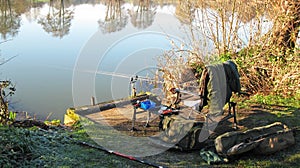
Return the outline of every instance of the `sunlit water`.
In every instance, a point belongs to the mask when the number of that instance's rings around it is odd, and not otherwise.
[[[104,20],[106,13],[107,7],[102,4],[90,5],[92,4],[82,4],[66,8],[74,11],[69,33],[60,37],[54,37],[52,32],[46,32],[38,21],[32,16],[36,9],[32,9],[28,12],[20,16],[21,20],[21,25],[16,36],[6,38],[10,41],[1,44],[1,57],[8,58],[16,55],[18,56],[1,67],[1,79],[9,79],[16,84],[17,90],[11,101],[11,108],[17,111],[27,111],[38,118],[45,119],[49,114],[51,119],[63,119],[66,109],[74,106],[73,100],[76,101],[76,106],[90,104],[90,100],[91,96],[95,96],[97,102],[101,102],[124,96],[128,96],[128,90],[129,78],[113,78],[108,75],[95,74],[95,71],[115,71],[127,74],[134,74],[141,69],[140,65],[147,66],[150,64],[155,66],[157,64],[153,60],[156,56],[161,55],[165,49],[170,49],[169,41],[163,34],[171,34],[174,36],[183,37],[182,24],[173,16],[174,12],[174,6],[164,6],[155,8],[154,20],[150,23],[148,27],[142,28],[135,27],[130,21],[128,10],[135,8],[132,4],[124,4],[122,8],[128,18],[127,25],[114,32],[106,33],[99,25],[98,21]],[[82,72],[83,77],[75,82],[82,82],[84,86],[77,88],[81,90],[75,90],[75,95],[72,93],[74,84],[73,75],[74,68]],[[144,32],[149,33],[155,32],[154,38],[148,38],[148,42],[149,48],[139,42],[140,39],[143,43],[143,36],[137,35]],[[38,9],[40,13],[37,18],[45,17],[51,9],[47,3]],[[90,66],[82,67],[81,63],[83,59],[91,62]],[[118,41],[125,40],[126,46]],[[128,39],[130,34],[137,34]],[[86,86],[94,88],[81,88]],[[118,90],[114,93],[110,90]],[[89,60],[91,55],[93,60]],[[107,51],[112,46],[111,50]],[[145,61],[149,63],[144,64]]]

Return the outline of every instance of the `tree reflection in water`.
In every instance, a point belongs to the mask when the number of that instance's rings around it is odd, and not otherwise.
[[[2,38],[3,39],[5,40],[9,36],[13,37],[16,36],[21,25],[20,22],[21,24],[20,14],[17,13],[12,7],[11,1],[9,0],[0,0],[0,31]]]
[[[126,25],[128,21],[128,17],[126,14],[126,13],[122,7],[122,3],[121,0],[106,0],[105,3],[106,7],[107,7],[105,19],[103,20],[99,20],[98,23],[103,33],[110,33],[122,30]]]
[[[83,4],[97,5],[102,4],[106,4],[105,18],[98,20],[99,27],[103,33],[110,33],[122,30],[128,23],[129,16],[131,25],[139,29],[144,29],[152,25],[159,5],[163,7],[169,5],[176,7],[175,16],[184,24],[190,27],[191,30],[200,32],[201,38],[203,37],[215,43],[215,45],[220,46],[219,51],[228,51],[240,46],[242,47],[255,42],[255,38],[263,36],[267,33],[276,40],[272,43],[293,48],[296,44],[297,38],[299,42],[299,0],[263,1],[256,1],[236,0],[232,1],[224,0],[217,1],[197,0],[171,0],[167,1],[155,0],[133,0],[129,1],[119,0],[92,0],[86,1],[54,0],[44,1],[36,0],[0,0],[0,33],[3,40],[16,36],[21,25],[21,15],[24,14],[29,21],[38,21],[46,32],[51,34],[55,37],[61,38],[69,33],[74,13],[74,11],[67,6],[71,4],[74,8],[78,5]],[[45,3],[49,5],[48,14],[41,16]],[[241,35],[241,30],[245,28],[243,37],[237,37]],[[273,22],[269,24],[266,28],[266,22]]]
[[[42,17],[38,20],[38,23],[42,25],[44,30],[48,33],[53,33],[51,34],[55,37],[59,37],[61,38],[69,33],[71,25],[71,21],[73,18],[74,11],[70,9],[66,9],[65,6],[65,1],[63,0],[50,0],[49,5],[49,11],[47,15]]]
[[[132,8],[132,9],[128,11],[131,18],[131,22],[133,26],[139,29],[144,29],[152,25],[156,12],[156,7],[153,6],[151,2],[148,1],[150,0],[139,0],[138,3],[137,8],[136,6]]]

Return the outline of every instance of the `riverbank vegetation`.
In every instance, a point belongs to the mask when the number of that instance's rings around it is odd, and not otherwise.
[[[300,14],[300,4],[298,0],[283,0],[274,2],[269,0],[253,2],[244,2],[237,0],[229,1],[225,0],[215,1],[180,1],[180,6],[177,11],[177,17],[181,19],[189,25],[189,30],[186,30],[190,38],[189,42],[180,46],[175,46],[173,50],[168,52],[164,56],[166,60],[179,59],[184,56],[189,61],[188,64],[201,73],[201,69],[206,65],[218,62],[222,62],[230,59],[237,63],[241,77],[241,82],[245,91],[252,94],[258,93],[267,95],[272,94],[286,96],[294,96],[300,94],[300,80],[299,69],[300,54],[299,43],[297,46],[297,38],[299,42]],[[165,71],[172,71],[174,65]],[[176,62],[180,64],[181,60]]]

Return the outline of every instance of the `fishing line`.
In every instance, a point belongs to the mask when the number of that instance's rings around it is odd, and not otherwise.
[[[156,74],[155,73],[154,78],[146,77],[148,76],[143,76],[135,74],[128,74],[115,72],[107,71],[102,71],[84,70],[75,70],[70,68],[56,67],[50,67],[53,68],[58,69],[71,71],[75,72],[86,73],[92,73],[100,75],[105,75],[115,77],[125,78],[129,80],[133,78],[136,78],[136,80],[141,81],[152,82],[154,83],[165,84],[165,81],[163,80],[156,80],[160,78],[160,76],[156,76]],[[179,87],[183,87],[190,84],[197,83],[194,79],[189,81],[186,81],[178,84]],[[199,95],[190,91],[185,90],[183,89],[179,89],[181,93],[184,93],[199,97]],[[197,90],[199,85],[197,84],[197,86],[190,86]]]

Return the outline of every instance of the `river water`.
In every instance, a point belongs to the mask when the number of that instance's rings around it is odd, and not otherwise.
[[[132,3],[113,4],[101,2],[87,2],[68,1],[68,5],[62,4],[58,1],[53,4],[49,2],[43,2],[27,7],[26,11],[15,14],[14,11],[18,11],[17,7],[11,6],[13,19],[17,22],[15,28],[2,34],[0,41],[8,41],[0,45],[2,60],[15,56],[12,60],[1,66],[1,78],[11,80],[16,86],[16,94],[11,98],[10,108],[16,111],[26,111],[40,119],[44,119],[48,116],[52,119],[63,119],[66,109],[70,107],[79,106],[90,104],[90,100],[92,96],[96,98],[96,102],[102,102],[121,97],[128,96],[129,79],[131,75],[156,67],[156,57],[160,55],[166,50],[171,48],[170,41],[184,40],[184,25],[174,16],[175,8],[174,4],[152,5],[142,7]],[[112,77],[110,72],[119,73],[126,77]],[[8,22],[7,25],[14,23]]]

